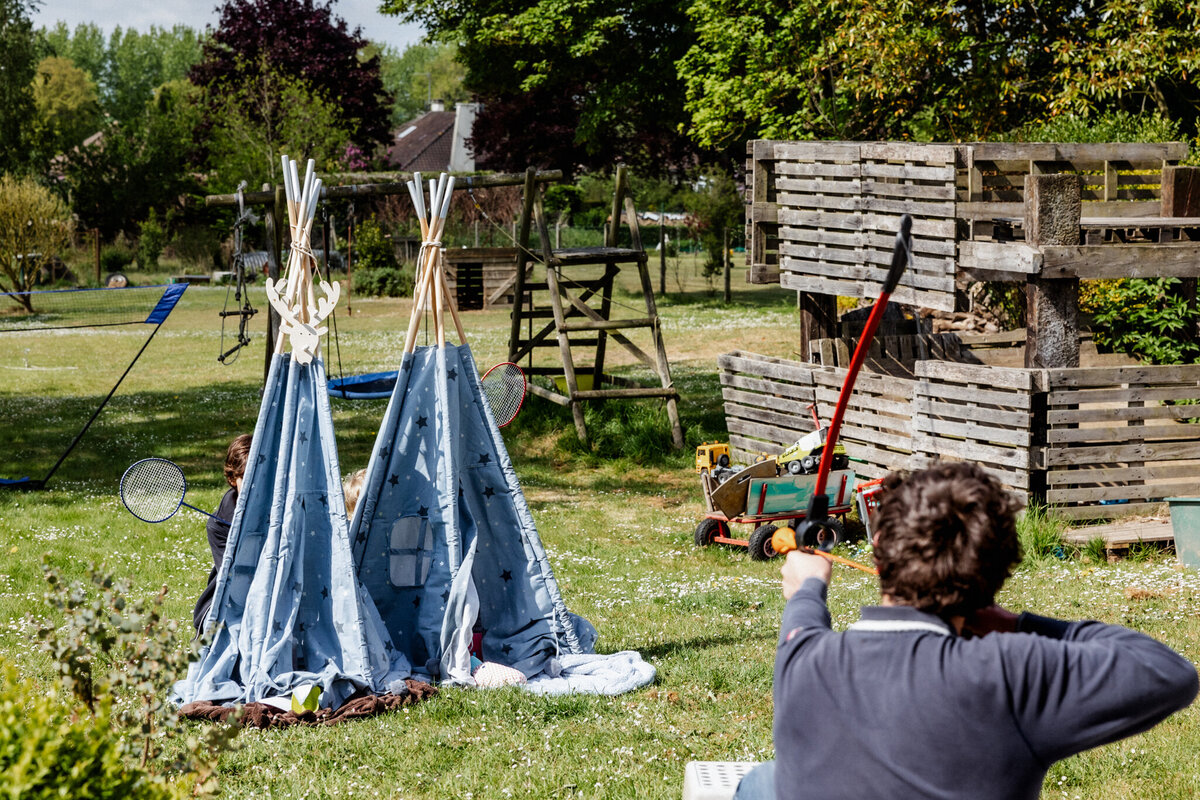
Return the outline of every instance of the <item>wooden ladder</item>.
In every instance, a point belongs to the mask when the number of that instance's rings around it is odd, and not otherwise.
[[[582,403],[590,400],[650,398],[665,398],[675,448],[682,448],[684,443],[677,407],[678,393],[673,384],[633,200],[629,193],[626,167],[617,168],[610,222],[605,228],[603,246],[557,249],[552,245],[534,169],[527,170],[513,289],[514,298],[508,360],[517,363],[526,358],[528,374],[565,378],[565,392],[530,383],[531,393],[571,409],[579,440],[588,442]],[[636,264],[645,303],[645,316],[629,318],[613,317],[613,286],[622,265]],[[603,373],[607,340],[612,339],[658,375],[660,386],[643,386],[624,378]],[[534,365],[534,351],[557,346],[562,365],[544,366]],[[652,357],[623,332],[648,328]],[[617,246],[622,212],[629,223],[631,247]],[[576,368],[576,356],[591,347],[592,367]],[[532,223],[537,225],[541,253],[529,245]],[[544,280],[535,282],[532,267],[538,260],[544,267]],[[590,376],[590,387],[581,388],[581,376]],[[605,267],[599,276],[594,275],[596,265]]]

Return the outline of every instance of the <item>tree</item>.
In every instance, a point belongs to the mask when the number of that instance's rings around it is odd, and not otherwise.
[[[1003,0],[882,4],[866,0],[698,0],[688,9],[696,29],[696,39],[678,67],[686,88],[691,137],[706,147],[733,147],[750,138],[919,139],[983,139],[1064,112],[1091,114],[1117,110],[1138,112],[1148,105],[1181,119],[1193,130],[1200,98],[1191,77],[1200,54],[1200,24],[1192,4],[1181,0],[1109,0],[1097,4],[1050,0],[1034,4]]]
[[[136,235],[138,222],[146,218],[152,207],[163,213],[180,205],[182,198],[196,188],[192,172],[197,161],[196,130],[200,121],[200,91],[182,78],[160,86],[141,116],[127,122],[109,121],[96,142],[69,153],[64,164],[64,187],[70,194],[75,211],[86,226],[98,228],[107,239],[120,232]]]
[[[66,205],[49,191],[32,180],[0,174],[0,289],[7,293],[28,292],[36,283],[40,269],[40,263],[56,257],[69,246],[71,231],[71,215]],[[29,295],[15,295],[9,297],[31,314],[34,310]]]
[[[286,153],[301,163],[312,157],[322,170],[334,169],[350,138],[350,132],[336,124],[337,108],[329,99],[300,79],[283,75],[264,68],[250,73],[238,89],[210,99],[209,117],[216,120],[209,139],[210,164],[213,170],[211,187],[233,191],[242,179],[255,189],[264,182],[279,183],[280,155]],[[313,120],[325,120],[324,124],[313,124]]]
[[[37,117],[38,147],[49,157],[81,144],[85,138],[96,131],[100,125],[101,115],[96,84],[87,73],[65,58],[53,56],[43,59],[38,65],[32,88]]]
[[[466,69],[465,86],[485,104],[475,124],[476,156],[495,168],[520,169],[532,164],[556,167],[572,173],[581,167],[609,168],[618,157],[639,169],[659,172],[690,162],[696,153],[680,132],[683,115],[683,90],[674,63],[686,53],[692,37],[691,24],[679,0],[629,0],[617,6],[598,0],[565,3],[560,0],[385,0],[380,10],[422,25],[433,40],[459,44],[458,57]]]
[[[31,86],[40,52],[29,15],[33,6],[31,0],[0,0],[0,172],[20,170],[27,165],[30,130],[29,122],[35,113]]]
[[[327,122],[350,131],[354,142],[370,151],[389,140],[388,120],[378,56],[358,57],[368,43],[359,29],[349,30],[344,20],[332,13],[332,0],[321,5],[311,0],[227,0],[220,8],[220,24],[203,46],[203,59],[190,73],[191,79],[215,95],[252,84],[263,70],[301,79],[315,92],[328,99],[336,113]],[[253,116],[253,106],[243,110]]]
[[[40,32],[47,50],[52,54],[69,59],[89,74],[99,87],[101,104],[107,114],[122,122],[141,115],[157,88],[165,83],[186,77],[191,68],[201,59],[201,40],[194,29],[181,25],[165,28],[153,26],[144,34],[134,29],[116,28],[106,42],[103,32],[93,24],[78,24],[73,33],[61,22],[50,29]]]
[[[427,109],[431,99],[442,99],[449,107],[456,103],[468,100],[470,96],[463,84],[465,72],[463,66],[456,60],[457,48],[452,44],[413,44],[406,47],[402,53],[389,46],[379,50],[382,80],[386,93],[392,100],[392,126],[398,126],[417,117]]]

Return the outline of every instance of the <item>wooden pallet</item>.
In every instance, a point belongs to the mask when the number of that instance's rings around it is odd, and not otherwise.
[[[1082,547],[1096,539],[1102,539],[1110,559],[1114,558],[1117,551],[1127,550],[1131,545],[1145,543],[1168,543],[1174,541],[1173,529],[1169,517],[1154,517],[1131,520],[1121,520],[1106,524],[1068,529],[1063,535],[1064,543]]]

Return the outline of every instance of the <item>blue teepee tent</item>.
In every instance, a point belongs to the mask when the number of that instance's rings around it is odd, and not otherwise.
[[[462,345],[446,345],[442,315],[445,291],[437,243],[454,180],[443,177],[436,189],[428,224],[416,191],[414,198],[427,240],[422,249],[422,272],[401,365],[350,528],[360,577],[375,603],[395,645],[421,674],[456,683],[471,684],[470,647],[474,632],[482,631],[482,659],[515,668],[529,678],[544,672],[558,655],[591,653],[597,634],[590,624],[567,611],[505,447],[481,388],[479,374],[454,309],[449,305]],[[415,348],[415,335],[423,302],[432,309],[438,345]]]
[[[408,661],[393,645],[370,598],[356,578],[324,371],[319,352],[320,323],[337,304],[338,285],[321,283],[324,298],[315,303],[312,288],[312,257],[306,246],[321,182],[306,180],[306,192],[292,191],[298,183],[293,170],[289,184],[289,206],[294,240],[286,284],[268,284],[268,295],[284,321],[272,362],[212,604],[203,628],[213,638],[175,689],[176,702],[255,702],[286,695],[306,683],[320,686],[322,707],[336,707],[360,689],[382,694],[395,686],[397,693],[411,670]],[[285,335],[291,340],[292,353],[283,353]]]

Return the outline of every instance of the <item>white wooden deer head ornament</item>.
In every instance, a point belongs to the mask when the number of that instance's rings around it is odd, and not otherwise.
[[[311,232],[322,185],[321,179],[315,178],[313,159],[308,161],[304,183],[300,184],[296,162],[284,155],[282,159],[284,180],[292,241],[286,276],[277,281],[266,280],[266,291],[270,304],[280,314],[281,323],[275,352],[282,353],[285,335],[291,343],[293,357],[298,363],[308,364],[319,354],[320,337],[329,331],[322,324],[333,312],[340,297],[339,283],[320,280],[319,287],[324,296],[317,300],[313,290],[314,256],[310,246]]]

